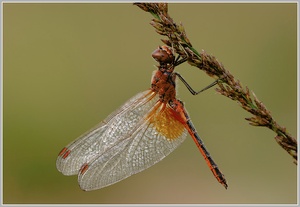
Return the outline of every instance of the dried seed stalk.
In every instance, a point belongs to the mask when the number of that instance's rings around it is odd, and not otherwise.
[[[238,102],[241,107],[252,114],[253,116],[249,118],[246,118],[250,125],[257,126],[263,126],[273,130],[276,134],[275,138],[276,142],[294,158],[294,163],[297,164],[297,140],[288,133],[284,127],[282,127],[275,121],[270,112],[252,91],[252,99],[248,87],[243,88],[239,81],[227,70],[225,68],[214,56],[210,55],[203,51],[200,54],[193,48],[191,43],[187,36],[184,28],[182,24],[176,24],[168,13],[168,3],[134,3],[139,7],[145,11],[151,13],[154,17],[150,24],[155,28],[157,33],[169,38],[162,40],[165,44],[174,48],[175,52],[183,58],[187,58],[188,63],[204,71],[210,76],[216,79],[220,79],[218,86],[220,87],[215,90],[220,94]]]

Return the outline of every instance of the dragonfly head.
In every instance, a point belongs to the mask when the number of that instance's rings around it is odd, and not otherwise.
[[[161,64],[170,64],[174,63],[175,58],[172,51],[170,47],[163,45],[165,46],[160,46],[152,53],[152,57],[158,62]]]

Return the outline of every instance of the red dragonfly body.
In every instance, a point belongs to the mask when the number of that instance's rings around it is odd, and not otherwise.
[[[66,147],[60,152],[56,163],[57,169],[65,175],[71,175],[78,174],[78,180],[80,187],[84,190],[96,190],[111,185],[148,168],[161,160],[169,154],[181,144],[185,139],[188,133],[190,134],[217,180],[227,189],[227,184],[225,178],[211,157],[195,129],[182,102],[176,98],[176,88],[175,81],[177,73],[173,72],[176,65],[175,58],[170,48],[166,46],[161,46],[153,52],[152,56],[159,64],[158,69],[152,77],[151,89],[140,93],[130,99],[122,106],[110,115],[96,127],[84,134]]]

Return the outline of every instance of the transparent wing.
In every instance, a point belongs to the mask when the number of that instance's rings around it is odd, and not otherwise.
[[[103,121],[95,127],[78,138],[67,146],[60,152],[56,162],[57,169],[65,175],[73,175],[78,173],[83,164],[87,163],[94,159],[112,147],[116,145],[124,135],[129,134],[135,129],[136,125],[145,115],[157,101],[158,97],[150,90],[140,93],[133,97],[117,110],[110,115]]]
[[[171,116],[171,113],[163,113],[160,111],[164,104],[158,102],[150,111],[151,113],[147,115],[147,121],[143,120],[137,124],[137,128],[122,138],[104,152],[86,164],[78,174],[78,179],[80,186],[83,190],[95,190],[113,184],[148,168],[161,160],[169,154],[183,142],[187,135],[187,131],[182,124]],[[161,105],[162,107],[157,107],[157,105]],[[168,110],[172,110],[169,107]]]

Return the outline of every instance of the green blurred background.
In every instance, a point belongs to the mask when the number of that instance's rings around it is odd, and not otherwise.
[[[297,168],[292,159],[274,140],[275,133],[265,128],[250,126],[243,118],[251,116],[240,108],[237,103],[219,95],[212,89],[198,96],[192,96],[179,80],[178,83],[178,98],[183,100],[194,124],[213,157],[228,180],[229,187],[227,191],[216,181],[194,143],[189,136],[183,144],[164,160],[145,171],[116,184],[100,190],[85,192],[79,188],[76,176],[66,177],[57,171],[55,165],[57,154],[64,146],[95,125],[135,94],[150,87],[150,81],[155,62],[151,56],[152,51],[161,44],[161,38],[149,24],[152,16],[129,3],[119,4],[97,3],[4,3],[4,33],[3,136],[4,161],[3,166],[3,203],[14,203],[67,204],[80,203],[117,204],[126,203],[161,203],[165,204],[184,203],[195,204],[248,203],[252,204],[265,203],[297,203]],[[248,86],[268,108],[278,123],[286,127],[293,136],[297,137],[297,4],[241,3],[204,3],[169,4],[169,13],[177,23],[182,22],[189,38],[195,48],[214,55],[244,86]],[[177,68],[177,72],[181,73],[194,89],[200,90],[214,80],[196,68],[184,64]]]

